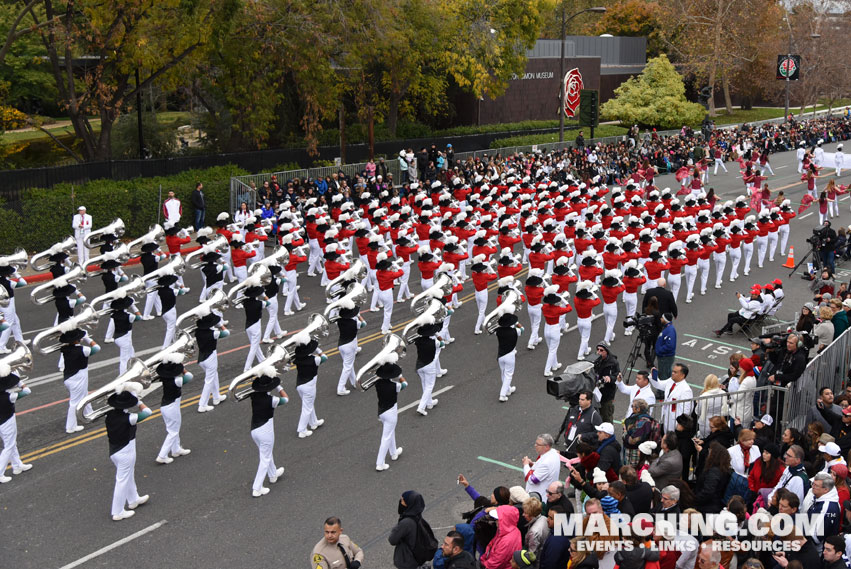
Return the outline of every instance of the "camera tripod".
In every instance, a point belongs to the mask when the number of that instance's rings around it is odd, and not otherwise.
[[[641,355],[645,342],[644,335],[639,328],[635,330],[636,336],[634,342],[625,364],[625,375],[623,379],[625,385],[629,385],[634,369],[637,358]]]
[[[811,246],[810,251],[802,257],[801,261],[798,262],[790,272],[788,276],[791,276],[798,270],[800,266],[806,262],[808,258],[812,257],[814,273],[820,273],[822,261],[819,253],[814,246]],[[809,279],[811,275],[807,272],[802,272],[802,278]]]

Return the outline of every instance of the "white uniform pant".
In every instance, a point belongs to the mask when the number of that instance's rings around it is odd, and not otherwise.
[[[163,319],[166,325],[166,330],[162,350],[169,346],[174,342],[176,329],[176,307],[172,307],[171,309],[163,313]]]
[[[119,349],[119,356],[120,360],[119,367],[119,375],[125,373],[129,359],[133,357],[135,353],[132,341],[132,330],[119,337],[115,338],[115,344]]]
[[[8,307],[0,308],[0,310],[9,327],[0,334],[0,349],[6,346],[11,335],[14,335],[15,341],[24,342],[20,321],[17,315],[15,307],[15,298],[13,297],[9,299]]]
[[[224,265],[225,269],[224,271],[227,278],[232,282],[235,280],[235,277],[232,266],[232,261],[231,252],[229,248],[228,251],[222,256],[225,261]]]
[[[764,175],[767,170],[771,175],[775,175],[774,174],[773,170],[769,162],[767,162],[764,165],[760,165],[760,175]]]
[[[89,249],[85,246],[84,239],[88,234],[88,231],[84,234],[79,234],[76,236],[77,250],[77,263],[84,266],[85,262],[89,260]]]
[[[553,370],[558,364],[558,356],[557,352],[559,347],[561,335],[561,327],[558,323],[554,324],[544,323],[544,338],[548,349],[548,353],[545,368],[545,372]]]
[[[274,462],[273,454],[275,438],[274,427],[274,420],[270,419],[261,426],[251,430],[251,436],[258,448],[259,454],[259,462],[257,471],[252,486],[253,491],[260,491],[267,476],[271,478],[276,475],[277,468]]]
[[[527,309],[530,319],[530,335],[527,347],[532,348],[536,344],[540,342],[541,338],[539,334],[539,330],[542,316],[542,304],[534,305],[527,305]]]
[[[719,166],[723,169],[726,174],[728,171],[722,159],[720,158],[715,158],[714,174],[717,175],[718,170]]]
[[[283,335],[283,331],[280,325],[278,317],[279,303],[277,295],[276,295],[268,299],[269,304],[265,307],[269,315],[269,319],[267,323],[263,339],[270,339],[273,334],[279,337]]]
[[[676,302],[678,295],[682,282],[682,273],[669,273],[668,278],[668,284]]]
[[[749,243],[743,241],[742,246],[744,257],[743,273],[745,276],[749,275],[751,264],[751,260],[753,256],[754,245],[753,242]]]
[[[284,313],[292,312],[293,304],[296,310],[301,309],[303,305],[299,298],[297,288],[297,270],[288,270],[286,272],[287,300],[284,309]]]
[[[716,274],[716,287],[720,287],[723,280],[727,260],[727,256],[726,251],[721,253],[713,252],[712,257],[713,262]]]
[[[13,468],[19,468],[24,464],[21,460],[17,446],[17,429],[16,416],[13,414],[9,419],[0,426],[0,436],[3,442],[3,449],[0,453],[0,476],[3,476],[8,465],[11,464]]]
[[[162,305],[158,292],[154,291],[147,294],[143,313],[143,317],[147,317],[151,315],[152,309],[155,310],[157,315],[160,315],[162,311]],[[156,281],[150,280],[152,281],[145,281],[146,287],[152,287],[156,285]]]
[[[498,362],[501,375],[501,382],[500,397],[507,397],[510,393],[511,385],[515,368],[516,353],[516,349],[498,358]]]
[[[393,287],[385,290],[381,290],[377,288],[378,292],[378,300],[383,306],[383,319],[381,329],[381,333],[389,333],[391,330],[391,322],[394,302],[393,297]]]
[[[592,317],[590,316],[586,318],[577,318],[577,327],[580,334],[580,344],[578,352],[578,357],[583,357],[589,346],[590,335],[592,326]]]
[[[402,268],[403,274],[400,280],[400,287],[397,296],[397,301],[401,301],[411,296],[409,285],[411,266],[411,261],[403,263]]]
[[[435,385],[437,369],[435,365],[436,359],[435,361],[417,369],[417,372],[421,380],[423,393],[418,406],[418,411],[422,411],[426,410],[427,406],[433,405],[432,393]]]
[[[478,310],[478,314],[474,330],[480,333],[485,319],[488,300],[488,289],[486,288],[475,292],[475,299]]]
[[[165,425],[167,434],[157,458],[166,458],[170,452],[174,455],[181,450],[180,435],[180,431],[182,419],[181,414],[181,399],[179,398],[173,402],[160,408]]]
[[[216,350],[210,356],[203,361],[197,363],[203,369],[205,374],[204,379],[204,384],[199,402],[199,408],[207,406],[211,395],[215,403],[221,400],[218,373],[218,361]]]
[[[617,301],[603,304],[603,310],[606,326],[606,330],[604,338],[604,342],[611,342],[615,335],[614,331],[618,315]]]
[[[111,514],[115,516],[120,514],[124,511],[125,505],[137,502],[140,498],[137,489],[135,478],[136,448],[136,442],[134,438],[123,448],[109,457],[116,468],[116,477],[111,509]]]
[[[729,248],[729,253],[731,265],[730,280],[731,282],[739,277],[738,270],[739,265],[741,261],[742,255],[741,246],[736,248]]]
[[[434,279],[433,277],[428,279],[422,278],[421,279],[421,287],[423,291],[424,291],[434,285]]]
[[[684,266],[683,269],[685,274],[687,294],[686,292],[686,300],[689,301],[693,296],[694,286],[697,275],[697,264],[693,265],[689,264]]]
[[[88,368],[79,371],[64,381],[65,386],[69,392],[69,406],[66,418],[66,423],[65,427],[66,431],[73,431],[77,426],[76,406],[88,393],[88,387],[89,381],[88,372]],[[91,405],[85,407],[85,412],[91,412]]]
[[[317,273],[321,273],[323,269],[322,264],[322,253],[317,239],[309,239],[308,275],[313,275]]]
[[[700,286],[701,294],[705,294],[708,282],[710,267],[710,262],[708,258],[706,259],[699,258],[697,261],[697,267],[700,272]]]
[[[757,255],[758,267],[761,268],[763,267],[765,255],[768,243],[768,236],[756,236],[755,241],[757,248]]]
[[[778,231],[771,231],[768,235],[768,250],[769,262],[773,262],[777,248],[779,235]]]
[[[356,384],[355,362],[357,350],[357,337],[346,344],[338,346],[338,350],[342,358],[343,363],[341,375],[338,381],[337,391],[339,392],[345,389],[348,382],[353,388]]]
[[[778,231],[779,235],[780,247],[780,252],[781,256],[786,254],[786,247],[790,231],[790,227],[789,224],[784,224],[779,227]]]
[[[220,280],[220,281],[202,289],[201,295],[198,302],[203,302],[207,300],[212,293],[216,290],[222,290],[224,285],[224,280]]]
[[[235,266],[233,269],[235,277],[238,283],[242,283],[247,277],[247,269],[245,265],[241,266]]]
[[[441,336],[445,342],[449,343],[448,342],[453,339],[450,333],[449,328],[451,320],[451,315],[447,315],[443,322],[443,325],[441,329]]]
[[[395,454],[397,446],[396,445],[395,430],[398,417],[398,405],[394,405],[393,407],[378,415],[383,427],[381,440],[376,463],[377,466],[385,465],[387,454]]]
[[[316,424],[318,420],[316,415],[314,406],[316,395],[317,378],[315,377],[307,383],[296,386],[302,403],[300,416],[297,429],[299,433],[307,431],[309,427]]]
[[[265,358],[260,346],[261,334],[261,321],[259,320],[247,328],[245,329],[250,343],[250,349],[244,365],[244,371],[246,371],[252,367],[256,363],[264,362]]]

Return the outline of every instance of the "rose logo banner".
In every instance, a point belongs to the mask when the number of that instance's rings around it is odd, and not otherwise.
[[[577,116],[580,103],[580,92],[584,87],[582,76],[578,68],[573,68],[564,76],[563,95],[563,111],[568,118],[573,118]]]

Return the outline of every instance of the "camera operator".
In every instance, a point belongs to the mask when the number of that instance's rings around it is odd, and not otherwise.
[[[570,407],[558,432],[565,436],[566,449],[562,454],[571,459],[575,455],[575,446],[581,439],[596,447],[596,426],[600,425],[603,421],[600,414],[593,406],[593,395],[591,391],[580,391],[578,398],[578,404]]]
[[[620,371],[619,363],[617,357],[609,352],[609,348],[603,343],[596,345],[597,358],[593,362],[597,385],[601,393],[600,404],[600,412],[603,422],[611,423],[613,421],[615,392],[617,392],[616,379],[619,375]]]
[[[648,367],[654,367],[655,355],[655,344],[662,329],[662,312],[659,307],[659,298],[653,296],[644,309],[644,314],[639,318],[638,325],[638,332],[641,339],[644,343],[644,357]]]
[[[766,378],[769,383],[785,387],[794,382],[801,376],[806,368],[808,357],[807,351],[798,335],[794,334],[789,334],[785,336],[779,335],[770,336],[770,341],[766,346],[766,356],[773,365],[773,373]],[[773,408],[769,414],[779,418],[783,403],[783,393],[779,393],[774,396],[772,403]]]
[[[814,251],[819,253],[824,267],[829,268],[832,275],[835,271],[834,259],[837,236],[836,232],[832,228],[829,220],[825,220],[821,229],[813,229],[813,236],[809,241],[812,244]]]

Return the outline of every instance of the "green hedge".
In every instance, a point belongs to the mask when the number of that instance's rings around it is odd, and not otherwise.
[[[206,223],[211,226],[219,212],[229,210],[230,177],[250,173],[232,165],[226,165],[203,170],[189,170],[173,176],[149,178],[138,178],[124,181],[98,180],[78,185],[62,184],[49,189],[32,189],[22,192],[22,214],[0,206],[0,243],[4,244],[3,254],[8,254],[18,247],[24,247],[31,253],[42,251],[71,233],[71,220],[77,206],[85,205],[88,213],[92,215],[95,229],[107,224],[119,216],[127,227],[126,236],[134,238],[144,233],[156,222],[160,210],[159,189],[162,184],[162,198],[166,199],[168,190],[174,190],[183,205],[182,226],[191,226],[194,215],[190,199],[196,181],[202,181],[207,204]]]
[[[559,133],[553,133],[549,134],[541,134],[525,135],[496,139],[491,142],[490,148],[495,148],[515,146],[523,146],[552,143],[558,142]],[[627,129],[623,127],[614,125],[601,125],[595,129],[595,138],[615,136],[621,136],[627,134]],[[564,140],[569,141],[575,140],[579,130],[572,129],[564,131]],[[590,128],[584,126],[582,130],[587,141],[590,137]]]

